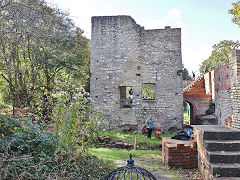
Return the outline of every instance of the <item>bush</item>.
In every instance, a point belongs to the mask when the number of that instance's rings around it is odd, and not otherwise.
[[[56,147],[55,143],[56,139],[53,132],[45,130],[38,124],[32,124],[28,119],[15,118],[8,116],[9,117],[0,114],[0,150],[1,156],[0,171],[2,179],[10,179],[17,176],[22,177],[28,177],[35,176],[39,173],[47,170],[47,165],[49,162],[53,163],[53,157]]]
[[[57,144],[59,140],[55,133],[44,129],[45,124],[34,124],[30,121],[26,119],[7,116],[0,114],[0,179],[87,179],[103,179],[109,173],[111,169],[109,165],[93,156],[83,154],[79,157],[78,150],[72,152],[73,156],[71,157],[62,156],[61,154],[56,153]]]
[[[62,96],[59,98],[58,102],[55,107],[53,113],[53,118],[55,122],[56,127],[56,131],[58,138],[57,151],[63,155],[72,156],[74,152],[78,149],[80,153],[84,153],[85,149],[96,141],[98,132],[101,128],[102,121],[104,116],[100,113],[94,112],[91,111],[89,94],[85,92],[84,88],[76,88],[76,93],[61,92]],[[79,150],[79,146],[81,146],[81,150]]]

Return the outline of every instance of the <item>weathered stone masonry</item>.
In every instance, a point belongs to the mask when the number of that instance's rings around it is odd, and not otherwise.
[[[205,73],[204,75],[196,80],[186,87],[184,88],[183,92],[184,100],[191,104],[192,104],[192,114],[191,123],[192,125],[197,124],[213,124],[224,125],[226,119],[230,118],[232,114],[232,110],[231,87],[231,77],[230,64],[228,63],[210,72]],[[213,104],[215,104],[215,112],[212,112],[212,117],[206,116],[209,108]],[[202,120],[205,115],[205,122]],[[217,119],[217,121],[214,120]],[[206,120],[207,117],[207,122]]]
[[[145,120],[149,114],[152,114],[155,124],[164,130],[174,127],[180,128],[183,121],[183,104],[182,87],[181,72],[182,66],[181,43],[181,29],[167,27],[163,29],[146,30],[140,26],[129,16],[104,16],[102,17],[92,17],[91,57],[91,95],[93,108],[105,112],[109,119],[108,125],[110,129],[114,129],[119,128],[125,125],[130,125],[137,126],[139,129],[143,128]],[[130,108],[120,108],[120,87],[132,87],[133,93],[133,100]],[[151,100],[142,100],[142,87],[144,83],[152,83],[155,87],[155,99]]]
[[[216,69],[211,73],[215,76],[214,77],[212,81],[212,84],[214,84],[214,87],[215,91],[213,91],[212,95],[214,95],[213,97],[213,101],[215,101],[215,115],[217,116],[219,125],[225,125],[225,120],[232,115],[232,109],[231,90],[231,78],[230,65],[229,63],[222,66],[217,69]]]
[[[239,128],[240,130],[240,50],[235,50],[231,55],[230,61],[231,65],[231,95],[233,111],[232,114],[232,119],[231,126],[235,128]]]

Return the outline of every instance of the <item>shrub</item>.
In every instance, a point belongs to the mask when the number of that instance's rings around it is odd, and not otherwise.
[[[56,147],[56,139],[53,132],[43,129],[40,125],[36,124],[32,124],[29,120],[26,119],[7,116],[0,114],[0,160],[0,171],[2,179],[10,179],[18,176],[21,178],[30,178],[35,176],[39,173],[47,170],[50,166],[45,164],[54,163],[54,154]]]
[[[101,113],[93,112],[91,111],[89,94],[85,92],[84,88],[80,89],[76,88],[76,92],[74,93],[61,92],[62,95],[55,107],[53,113],[53,118],[55,122],[56,127],[56,131],[58,138],[57,151],[63,155],[72,156],[72,153],[76,151],[81,146],[80,154],[83,153],[88,146],[95,142],[99,129],[101,129],[101,123],[104,117]]]
[[[44,129],[45,124],[34,124],[30,121],[26,119],[0,115],[0,175],[1,179],[103,179],[111,170],[110,165],[107,163],[102,161],[91,155],[82,154],[79,156],[78,150],[80,147],[76,147],[76,150],[71,153],[74,156],[68,156],[67,158],[56,152],[57,145],[59,145],[58,141],[62,142],[62,139],[58,139],[54,132]]]

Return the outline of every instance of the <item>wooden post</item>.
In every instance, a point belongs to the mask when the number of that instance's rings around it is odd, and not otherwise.
[[[137,148],[136,142],[137,140],[137,136],[135,136],[134,149],[135,151]]]

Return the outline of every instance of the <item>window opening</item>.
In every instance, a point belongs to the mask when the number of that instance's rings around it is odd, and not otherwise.
[[[145,100],[155,100],[155,84],[149,83],[144,83],[146,84],[142,84],[142,99]]]
[[[133,90],[131,86],[121,86],[119,87],[120,97],[120,107],[123,108],[132,108],[133,96]]]

